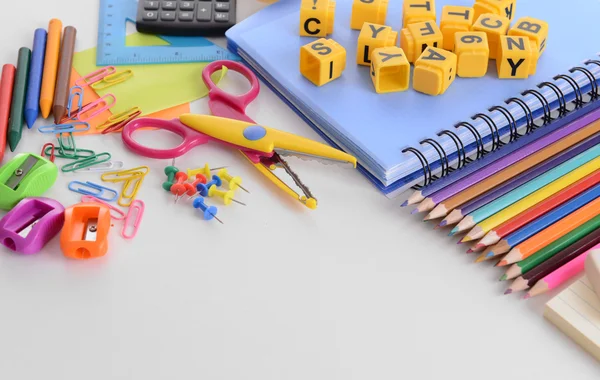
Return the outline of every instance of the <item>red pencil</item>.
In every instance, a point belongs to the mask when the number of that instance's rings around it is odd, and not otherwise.
[[[7,132],[11,105],[14,80],[16,71],[16,66],[9,64],[5,64],[2,69],[0,80],[0,162],[2,162],[6,147]]]

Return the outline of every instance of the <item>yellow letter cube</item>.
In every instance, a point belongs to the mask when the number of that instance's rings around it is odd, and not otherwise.
[[[371,76],[375,89],[377,93],[383,93],[404,91],[409,88],[410,80],[410,65],[402,49],[394,46],[394,47],[379,48],[374,50],[371,57]]]
[[[482,77],[486,75],[489,62],[489,47],[486,33],[482,32],[457,32],[455,35],[455,49],[454,51],[457,56],[457,75],[461,77]]]
[[[476,0],[473,7],[475,12],[475,18],[477,19],[480,15],[488,13],[494,14],[506,17],[510,20],[512,20],[516,10],[516,0]]]
[[[457,57],[454,53],[438,48],[428,47],[417,60],[415,63],[413,86],[416,91],[431,95],[439,95],[444,93],[455,79],[456,75]]]
[[[525,17],[517,20],[512,28],[509,28],[508,35],[521,36],[528,37],[531,42],[535,44],[535,47],[538,52],[538,58],[542,54],[546,47],[549,30],[549,27],[547,23],[541,20],[529,17]]]
[[[323,37],[333,33],[334,29],[335,10],[336,4],[334,0],[319,0],[316,2],[312,0],[302,0],[300,11],[300,36]]]
[[[383,25],[368,23],[364,23],[358,38],[357,57],[357,64],[362,65],[369,66],[371,63],[370,57],[373,50],[378,48],[394,46],[396,44],[398,33],[393,31],[391,27]]]
[[[403,28],[405,28],[410,24],[428,21],[436,22],[436,17],[435,0],[404,0],[403,5]]]
[[[323,38],[301,47],[300,56],[300,70],[303,75],[317,86],[321,86],[341,76],[346,66],[346,52],[345,48],[333,40]]]
[[[537,60],[534,56],[534,52],[531,48],[530,42],[527,37],[515,36],[501,36],[500,40],[500,44],[498,52],[498,57],[496,61],[497,69],[499,78],[515,78],[524,79],[528,77],[531,69],[530,65],[534,64]]]
[[[354,0],[352,9],[351,24],[351,29],[361,30],[364,23],[367,22],[382,25],[386,23],[388,5],[390,0]]]
[[[443,43],[443,35],[436,23],[430,21],[420,23],[410,24],[401,31],[401,46],[405,52],[409,62],[413,63],[428,46],[433,47],[442,47]]]
[[[444,6],[442,12],[440,24],[440,29],[443,35],[443,48],[452,51],[454,50],[454,33],[470,31],[472,25],[474,20],[474,13],[473,8],[458,6]]]
[[[506,35],[510,23],[509,19],[503,16],[499,16],[494,14],[482,14],[476,21],[472,27],[472,31],[481,31],[487,34],[490,53],[490,59],[495,59],[498,51],[500,36]]]

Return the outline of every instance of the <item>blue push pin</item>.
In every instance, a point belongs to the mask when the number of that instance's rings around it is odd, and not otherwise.
[[[213,186],[215,186],[220,187],[222,184],[222,180],[217,175],[213,175],[212,180],[206,184],[198,183],[196,187],[198,192],[196,195],[200,194],[199,195],[204,197],[208,197],[209,195],[209,189]]]
[[[200,196],[194,200],[193,204],[193,208],[202,210],[204,213],[203,218],[204,216],[204,220],[212,220],[213,218],[220,222],[222,224],[224,224],[216,215],[218,211],[217,207],[213,206],[208,206],[205,202],[204,197]]]

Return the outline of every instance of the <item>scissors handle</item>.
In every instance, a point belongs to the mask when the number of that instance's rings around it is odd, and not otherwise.
[[[239,112],[245,115],[245,110],[248,105],[258,97],[260,90],[260,85],[257,77],[252,71],[242,64],[238,62],[226,60],[221,60],[212,62],[206,66],[202,73],[203,80],[209,90],[209,98],[214,101],[219,101],[227,103]],[[222,69],[223,65],[230,70],[240,73],[250,82],[251,88],[247,93],[240,95],[234,95],[220,89],[213,81],[211,77],[214,73]]]
[[[146,157],[158,159],[168,159],[181,156],[197,146],[207,143],[211,137],[191,129],[180,122],[179,119],[167,120],[151,118],[140,118],[132,121],[125,126],[122,132],[122,138],[124,143],[129,149],[138,154]],[[171,149],[160,149],[145,147],[133,139],[133,133],[141,128],[153,128],[170,131],[178,135],[183,138],[182,143],[176,147]]]

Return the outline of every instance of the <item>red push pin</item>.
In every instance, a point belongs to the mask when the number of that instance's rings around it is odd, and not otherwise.
[[[170,192],[175,195],[175,202],[173,203],[177,203],[178,199],[184,194],[185,194],[188,189],[186,188],[185,183],[188,179],[188,175],[184,172],[179,172],[175,174],[175,181],[176,181],[171,187]]]

